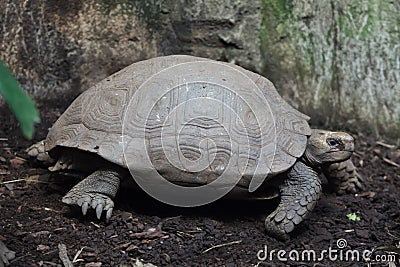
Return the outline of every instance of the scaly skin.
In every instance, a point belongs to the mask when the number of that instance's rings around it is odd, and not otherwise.
[[[345,133],[320,130],[313,130],[313,134],[309,137],[306,149],[303,155],[283,176],[282,184],[280,186],[281,200],[276,210],[268,216],[265,222],[266,229],[269,234],[283,240],[287,240],[291,231],[309,215],[315,206],[321,194],[321,183],[317,173],[322,167],[327,177],[335,183],[340,191],[351,191],[359,186],[354,166],[349,160],[354,149],[354,141],[352,137]],[[106,212],[106,220],[110,219],[114,205],[112,200],[116,195],[124,170],[115,165],[111,165],[105,169],[97,170],[72,188],[63,198],[63,203],[81,206],[84,216],[90,206],[95,210],[99,220],[104,209]],[[58,160],[51,170],[70,169],[77,164],[90,165],[83,158],[79,160],[68,160],[71,156],[67,151]],[[43,143],[28,149],[28,154],[39,158],[46,159],[46,153],[42,148]]]
[[[86,215],[88,208],[91,207],[96,210],[97,219],[100,219],[103,210],[106,211],[106,221],[108,221],[111,217],[114,206],[113,199],[118,191],[122,175],[121,171],[115,170],[98,170],[91,174],[76,185],[63,197],[62,202],[71,205],[76,205],[81,206],[83,215]]]
[[[324,174],[329,181],[333,186],[336,193],[340,194],[351,193],[355,193],[363,189],[362,181],[363,181],[361,176],[357,172],[356,168],[350,159],[345,161],[328,165],[322,169]]]
[[[315,170],[318,170],[324,166],[331,165],[342,162],[348,161],[354,150],[354,140],[349,134],[340,132],[332,132],[314,129],[312,135],[309,137],[305,153],[299,161],[286,173],[286,177],[280,187],[281,199],[280,203],[275,211],[268,216],[265,222],[266,231],[271,235],[282,240],[287,240],[290,238],[289,233],[293,231],[295,226],[303,221],[311,212],[314,208],[321,194],[321,183]],[[337,178],[333,174],[338,173],[332,168],[332,179]],[[345,176],[344,180],[340,180],[339,184],[345,183]]]
[[[288,240],[290,232],[309,215],[314,208],[322,192],[320,180],[316,172],[302,162],[297,162],[287,174],[287,178],[280,187],[281,199],[280,203],[275,211],[268,216],[265,222],[265,226],[268,234],[282,240]]]

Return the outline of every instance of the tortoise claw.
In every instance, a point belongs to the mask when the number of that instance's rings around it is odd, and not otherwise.
[[[86,215],[88,208],[89,207],[88,202],[84,202],[82,205],[82,214],[85,215]]]
[[[108,209],[106,207],[105,209],[107,210],[106,215],[106,222],[110,222],[109,221],[112,215],[113,209],[113,207],[112,207]]]
[[[62,202],[71,205],[77,205],[81,207],[83,215],[86,215],[89,208],[90,207],[95,210],[97,219],[100,219],[102,214],[103,210],[107,212],[106,215],[106,221],[108,221],[111,217],[114,205],[113,201],[107,196],[103,195],[99,193],[89,193],[81,192],[80,194],[74,193],[69,192],[66,196],[63,197]]]
[[[103,210],[107,212],[106,221],[110,218],[113,210],[114,204],[112,200],[115,196],[120,184],[121,175],[118,171],[110,170],[99,170],[94,172],[76,185],[63,197],[62,202],[72,205],[78,205],[82,210],[83,215],[86,215],[89,208],[94,209],[98,219],[100,220]]]
[[[98,219],[102,218],[101,217],[101,216],[103,209],[103,203],[102,205],[101,203],[97,205],[96,210],[96,214]]]

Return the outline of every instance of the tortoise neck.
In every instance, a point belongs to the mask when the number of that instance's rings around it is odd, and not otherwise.
[[[307,165],[309,167],[315,170],[319,170],[322,166],[323,164],[315,157],[314,156],[309,150],[310,149],[306,149],[303,155],[300,159],[300,161]]]

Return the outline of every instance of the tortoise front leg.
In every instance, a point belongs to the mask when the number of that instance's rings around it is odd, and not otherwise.
[[[351,193],[355,193],[363,189],[362,181],[362,177],[358,174],[356,168],[350,158],[347,160],[342,162],[331,164],[323,168],[323,172],[329,182],[333,185],[334,189],[338,194]]]
[[[50,164],[53,164],[54,162],[54,158],[53,160],[45,150],[45,140],[43,140],[39,142],[32,145],[24,151],[30,156],[35,158],[39,161]]]
[[[122,178],[122,171],[118,170],[97,170],[76,185],[62,198],[62,202],[68,204],[81,206],[83,215],[86,215],[88,208],[91,207],[96,210],[97,219],[100,219],[103,210],[106,211],[106,221],[108,221],[111,217],[114,206],[114,202],[112,200],[115,196],[119,188],[120,182]]]
[[[280,187],[281,199],[277,209],[268,216],[265,222],[265,227],[269,235],[273,236],[279,239],[285,240],[289,239],[289,233],[293,231],[294,227],[304,220],[314,208],[319,198],[322,191],[319,177],[312,169],[301,162],[297,162],[292,168],[287,175],[287,178]]]

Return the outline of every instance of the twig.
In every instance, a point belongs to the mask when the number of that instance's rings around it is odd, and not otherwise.
[[[27,160],[26,159],[18,156],[16,156],[13,158],[26,162]]]
[[[194,236],[188,233],[180,231],[177,231],[176,234],[181,237],[183,238],[184,236],[188,237],[193,238]]]
[[[181,215],[177,215],[179,216],[169,217],[164,219],[163,221],[165,222],[170,220],[179,219],[183,216]]]
[[[17,179],[8,181],[0,182],[0,185],[11,184],[9,183],[25,182],[23,181],[27,182],[31,182],[33,181],[39,183],[49,184],[49,182],[39,181],[35,179],[30,179],[20,178],[22,179]]]
[[[400,165],[393,161],[384,157],[382,158],[383,160],[384,161],[389,164],[394,166],[400,168]]]
[[[68,256],[66,246],[64,244],[60,243],[59,245],[58,243],[59,253],[59,257],[61,260],[64,266],[65,267],[73,267],[73,265]]]
[[[377,141],[376,144],[380,145],[387,148],[392,149],[396,148],[396,145],[392,145],[384,143],[385,142]]]
[[[129,237],[137,239],[148,239],[163,238],[167,238],[168,236],[166,233],[157,227],[158,228],[150,228],[146,231],[137,233],[131,233],[129,236]]]
[[[96,227],[100,229],[101,227],[101,226],[91,221],[90,223]]]
[[[234,241],[226,243],[221,243],[223,244],[216,245],[207,249],[202,252],[203,253],[205,253],[213,249],[222,247],[235,244],[238,244],[242,242],[242,240],[237,240],[239,241]]]
[[[83,247],[78,251],[74,257],[72,262],[74,263],[79,261],[78,258],[82,252],[86,247],[85,246]]]
[[[399,240],[400,240],[400,237],[397,236],[391,233],[390,232],[387,228],[386,230],[388,235]]]

